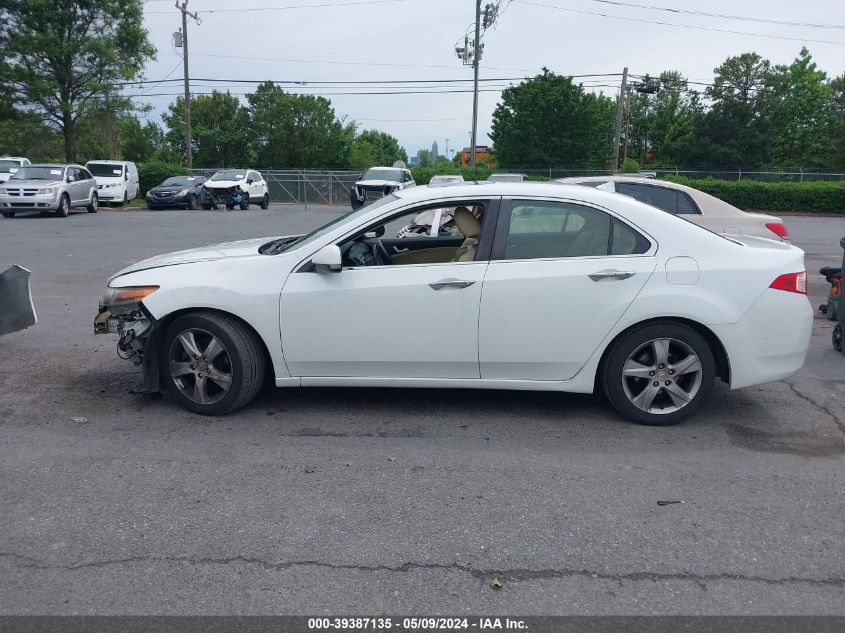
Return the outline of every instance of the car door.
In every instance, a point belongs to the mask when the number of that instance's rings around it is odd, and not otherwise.
[[[92,198],[92,190],[97,191],[97,184],[91,173],[85,168],[79,168],[79,174],[81,186],[81,194],[84,201],[89,202]]]
[[[479,356],[481,377],[485,379],[536,380],[565,380],[574,376],[586,362],[635,298],[656,266],[655,244],[641,232],[606,211],[576,201],[515,199],[502,203],[491,260],[484,280],[479,325]]]
[[[250,196],[252,200],[260,200],[263,195],[263,184],[261,175],[257,172],[253,171],[250,173],[250,177],[253,181],[250,187]]]
[[[345,266],[340,272],[317,272],[307,259],[288,277],[281,295],[281,327],[284,356],[292,376],[475,379],[479,377],[478,354],[478,319],[482,288],[495,221],[496,198],[480,201],[485,209],[482,229],[491,235],[486,241],[483,233],[473,261],[384,265]],[[390,218],[379,220],[355,232],[361,236],[381,229],[384,234],[395,234],[395,227],[409,220]],[[424,209],[411,207],[402,211],[412,218]],[[345,249],[350,241],[339,240],[338,245]]]
[[[68,172],[70,179],[69,190],[71,199],[73,204],[78,206],[86,196],[87,192],[82,174],[80,168],[74,167],[69,167]]]

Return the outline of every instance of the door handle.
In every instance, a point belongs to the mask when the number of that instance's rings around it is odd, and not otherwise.
[[[452,278],[448,278],[428,284],[433,290],[440,290],[444,288],[456,288],[461,289],[466,288],[474,284],[476,282],[474,281],[461,280]]]
[[[592,280],[597,282],[606,279],[612,279],[623,280],[631,277],[635,275],[635,272],[627,271],[607,270],[596,272],[588,275]]]

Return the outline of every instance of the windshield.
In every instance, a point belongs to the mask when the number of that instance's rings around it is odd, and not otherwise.
[[[210,180],[215,181],[237,181],[245,179],[245,171],[231,170],[224,170],[216,173],[212,176]]]
[[[123,175],[123,166],[118,164],[98,163],[88,163],[86,167],[94,177],[119,177]]]
[[[397,169],[368,169],[361,180],[382,180],[394,182],[401,182],[402,174],[401,170]]]
[[[189,187],[194,187],[194,177],[186,176],[178,176],[169,178],[162,182],[159,186],[166,187],[172,186]]]
[[[60,165],[55,166],[28,166],[20,168],[9,180],[49,180],[51,181],[62,180],[65,168]]]
[[[20,167],[19,161],[13,160],[0,160],[0,173],[10,173],[12,169],[16,169]]]
[[[383,206],[398,199],[393,193],[389,195],[381,198],[371,204],[345,214],[333,220],[309,233],[286,245],[285,248],[276,252],[282,252],[303,246],[328,233],[339,225],[356,219],[368,213],[376,208]]]

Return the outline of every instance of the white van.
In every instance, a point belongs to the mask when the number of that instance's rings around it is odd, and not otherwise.
[[[14,173],[16,173],[20,168],[31,164],[27,158],[22,157],[4,156],[0,156],[0,183],[8,181]]]
[[[134,162],[110,160],[95,160],[87,162],[85,167],[92,174],[98,185],[98,194],[100,202],[125,204],[138,196],[139,184],[139,177],[137,167]]]

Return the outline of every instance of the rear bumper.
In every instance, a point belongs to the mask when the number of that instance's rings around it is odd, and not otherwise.
[[[768,288],[737,324],[710,327],[725,345],[730,365],[730,385],[732,389],[781,380],[794,375],[804,364],[811,337],[813,317],[813,309],[807,296]]]

